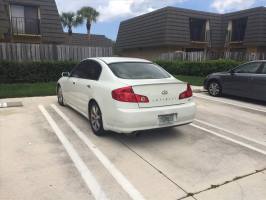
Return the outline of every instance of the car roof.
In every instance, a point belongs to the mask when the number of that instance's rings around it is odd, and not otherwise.
[[[106,63],[107,64],[115,63],[124,62],[142,62],[148,63],[152,62],[144,59],[135,58],[123,57],[98,57],[95,59],[98,59]]]

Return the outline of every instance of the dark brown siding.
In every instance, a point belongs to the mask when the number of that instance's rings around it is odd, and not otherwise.
[[[55,1],[56,0],[10,0],[9,2],[12,4],[31,5],[38,6],[40,11],[40,21],[41,19],[40,29],[43,43],[64,43],[65,37],[63,33],[63,30],[59,19],[59,15]],[[0,0],[0,19],[2,14],[1,9],[3,9],[3,0]],[[3,26],[1,21],[0,30]],[[9,20],[6,20],[5,23],[6,24]]]
[[[8,28],[9,26],[8,22],[9,20],[8,13],[6,11],[5,4],[5,0],[0,0],[0,35],[1,33],[0,38],[4,35],[2,34],[4,34],[8,32]]]
[[[189,18],[196,18],[208,20],[210,21],[211,37],[211,46],[214,47],[219,47],[221,46],[223,41],[222,40],[221,30],[222,22],[220,15],[211,13],[196,11],[184,9],[173,8],[169,7],[171,8],[168,8],[168,12],[167,17],[168,17],[167,26],[167,33],[166,38],[167,44],[171,45],[180,46],[187,46],[191,45],[190,40]]]
[[[146,46],[157,46],[164,45],[166,41],[167,19],[167,9],[162,9],[158,11],[150,13],[122,22],[121,22],[118,34],[117,45],[120,48],[134,48]]]
[[[107,38],[103,35],[99,35],[91,34],[90,37],[86,34],[73,33],[70,37],[66,32],[65,34],[65,43],[67,44],[79,46],[83,46],[98,47],[113,47],[114,43],[113,41]]]
[[[221,15],[223,14],[218,14],[171,7],[167,7],[138,17],[137,17],[121,22],[118,34],[116,46],[121,49],[141,48],[155,46],[164,46],[169,47],[173,46],[186,48],[187,47],[191,47],[189,23],[189,18],[196,18],[205,19],[210,21],[211,37],[211,47],[220,49],[225,47],[225,42],[226,32],[229,20],[245,17],[248,17],[248,22],[245,37],[243,44],[245,46],[249,46],[253,47],[260,46],[266,46],[266,8],[262,7],[255,8],[232,13]]]
[[[261,25],[262,36],[261,38],[262,42],[264,45],[265,47],[266,45],[266,8],[265,8],[262,10],[261,17],[262,15],[261,22],[262,20]],[[266,48],[265,49],[266,51]]]
[[[141,16],[122,22],[119,29],[117,40],[117,48],[134,48],[139,47],[158,46],[162,45],[167,46],[174,46],[185,47],[191,45],[190,41],[189,20],[191,17],[195,18],[199,18],[203,19],[210,20],[210,24],[212,32],[211,34],[212,46],[217,47],[222,45],[223,40],[221,32],[222,24],[222,20],[220,15],[211,13],[190,10],[171,7],[167,7]]]
[[[224,29],[225,31],[229,20],[241,18],[246,17],[248,18],[247,26],[245,36],[245,38],[243,42],[243,45],[248,46],[265,46],[266,44],[266,8],[262,7],[258,7],[260,8],[255,8],[241,11],[227,14],[226,13],[223,17],[223,21],[225,29]],[[225,39],[225,34],[224,37]]]

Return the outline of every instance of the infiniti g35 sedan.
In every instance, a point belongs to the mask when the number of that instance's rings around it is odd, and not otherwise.
[[[106,57],[104,58],[92,58],[81,61],[70,73],[66,72],[62,73],[62,78],[58,81],[57,90],[58,101],[60,105],[68,105],[89,119],[92,130],[96,135],[101,135],[106,131],[112,131],[120,133],[131,133],[143,130],[177,126],[187,124],[192,122],[194,118],[196,110],[196,106],[192,97],[192,91],[190,85],[182,82],[176,79],[159,66],[147,60],[130,58]]]
[[[207,77],[204,83],[204,88],[208,90],[209,94],[212,96],[220,96],[223,94],[233,95],[236,96],[249,98],[264,101],[266,101],[266,60],[264,61],[254,61],[243,64],[235,68],[225,72],[213,73]]]

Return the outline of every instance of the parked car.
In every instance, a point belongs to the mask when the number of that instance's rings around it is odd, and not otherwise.
[[[214,73],[208,76],[204,82],[204,88],[208,91],[211,96],[220,96],[223,94],[233,95],[236,96],[249,98],[259,100],[266,101],[266,60],[260,60],[258,61],[254,61],[243,64],[235,68],[225,72]]]
[[[130,133],[142,130],[176,126],[187,124],[192,122],[194,118],[196,110],[196,106],[193,100],[191,88],[189,84],[181,82],[157,65],[147,60],[131,58],[105,57],[107,58],[96,58],[86,59],[80,62],[70,73],[64,72],[58,82],[57,89],[58,101],[60,105],[68,105],[82,114],[90,120],[91,128],[96,135],[101,135],[108,130],[123,133]]]

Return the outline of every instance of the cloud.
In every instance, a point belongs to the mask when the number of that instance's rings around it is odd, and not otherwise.
[[[56,0],[56,1],[60,14],[63,10],[64,12],[69,11],[75,11],[79,9],[84,6],[90,6],[94,8],[100,12],[100,16],[99,20],[102,21],[108,21],[113,20],[117,18],[123,18],[132,17],[152,11],[163,7],[177,4],[185,1],[187,0],[77,0],[73,1],[67,0]]]
[[[214,1],[211,5],[211,7],[215,9],[217,11],[221,13],[223,13],[229,11],[240,10],[244,9],[249,8],[254,5],[255,5],[256,1],[257,0],[214,0]]]

